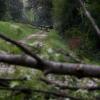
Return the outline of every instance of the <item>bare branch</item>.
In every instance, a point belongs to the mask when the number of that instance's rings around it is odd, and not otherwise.
[[[11,44],[15,45],[19,48],[24,52],[33,58],[35,58],[38,62],[42,62],[40,58],[41,57],[39,57],[30,50],[24,45],[23,44],[12,39],[7,37],[7,36],[4,35],[0,33],[0,38],[1,38],[6,41],[11,43]]]
[[[100,30],[98,26],[93,18],[90,13],[86,8],[85,6],[85,2],[81,1],[83,0],[78,0],[82,7],[84,11],[87,18],[88,18],[96,32],[99,37],[100,35]]]

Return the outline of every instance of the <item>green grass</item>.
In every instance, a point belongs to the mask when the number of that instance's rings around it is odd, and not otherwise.
[[[14,39],[18,39],[19,40],[27,36],[28,35],[33,33],[37,31],[38,30],[30,28],[30,26],[25,24],[16,23],[6,22],[0,22],[0,32],[1,32]]]
[[[48,34],[48,36],[46,40],[47,41],[45,41],[49,48],[50,47],[59,48],[63,48],[64,50],[65,46],[66,48],[65,43],[62,38],[58,35],[57,31],[53,30],[51,30]]]
[[[22,38],[29,36],[27,35],[33,34],[39,30],[35,29],[34,29],[29,25],[17,23],[7,22],[0,21],[0,32],[11,38],[15,40],[19,40],[24,39]],[[16,53],[14,52],[19,52],[19,49],[15,47],[17,46],[13,46],[4,42],[1,38],[0,41],[0,50],[5,50],[3,51],[11,52]]]
[[[38,31],[39,31],[41,30],[33,29],[34,28],[30,25],[17,23],[7,22],[0,21],[0,32],[1,32],[7,36],[15,40],[19,40],[23,39],[29,35],[36,33]],[[50,47],[51,48],[55,49],[62,48],[64,49],[65,47],[64,41],[63,41],[56,31],[52,30],[48,33],[48,37],[42,41],[44,42],[43,43],[46,45],[41,49],[43,49],[41,53],[45,54],[44,53],[44,52],[47,54],[47,52],[44,51],[47,51]],[[0,40],[0,44],[3,44],[1,45],[0,46],[0,50],[3,50],[7,52],[14,53],[19,53],[19,49],[15,46],[10,45],[12,44],[7,44],[6,42],[1,39]],[[35,41],[35,39],[32,40],[30,41],[31,40],[27,41],[27,43],[31,43]]]
[[[67,54],[70,51],[67,44],[61,37],[57,32],[58,31],[52,30],[51,29],[49,33],[48,31],[48,36],[41,42],[43,42],[43,46],[40,51],[42,52],[40,53],[43,57],[44,55],[44,58],[53,60],[57,59],[58,61],[62,61],[62,59],[65,59],[64,61],[67,61],[64,57],[65,56],[60,54],[59,58],[57,55],[59,54],[54,50],[57,49],[55,50],[60,49],[61,49],[65,51]],[[21,40],[28,36],[29,35],[34,34],[39,31],[41,30],[35,29],[30,25],[17,23],[10,22],[6,22],[0,21],[0,32],[1,32],[7,36],[15,40]],[[0,52],[1,50],[4,51],[11,53],[20,53],[20,51],[17,47],[10,44],[9,44],[1,39],[0,40]],[[92,60],[86,57],[84,57],[83,60],[88,63],[97,63],[99,62],[95,60],[97,59],[94,59]],[[26,42],[28,43],[26,44],[30,44],[34,42],[35,41],[39,41],[35,39],[32,39]],[[51,53],[47,52],[51,50]],[[76,54],[72,51],[70,52],[73,52],[73,54]],[[37,48],[36,51],[38,51],[37,49],[39,48]]]
[[[64,55],[61,54],[56,51],[56,50],[61,49],[65,50],[67,53],[67,44],[66,46],[65,42],[58,33],[58,32],[54,30],[50,30],[50,32],[48,32],[48,37],[43,41],[44,43],[44,45],[41,51],[42,53],[40,54],[42,54],[44,58],[57,61],[66,61],[66,59],[64,59]]]

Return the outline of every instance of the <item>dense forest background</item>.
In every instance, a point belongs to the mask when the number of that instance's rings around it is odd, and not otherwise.
[[[0,0],[0,41],[0,100],[7,100],[5,99],[12,100],[100,100],[100,67],[97,67],[97,69],[94,69],[96,65],[100,66],[100,28],[99,30],[100,22],[100,0],[95,0],[97,1],[91,0]],[[57,70],[55,66],[59,66],[60,62],[64,63],[69,63],[74,64],[70,66],[71,70],[67,70],[68,72],[64,71],[62,66],[66,66],[64,65],[60,66],[61,71]],[[49,63],[51,65],[47,65],[49,61],[42,63],[41,59],[38,58],[38,56],[43,59],[54,61],[54,65],[53,62]],[[47,70],[52,64],[55,71]],[[78,64],[84,64],[84,67],[82,71],[80,66]],[[31,57],[35,58],[35,61],[30,58],[26,55],[32,56]],[[36,64],[33,65],[38,67],[32,67],[32,61]],[[12,57],[7,54],[15,55]],[[21,59],[18,58],[20,53]],[[73,72],[74,68],[76,68],[75,71],[77,72]],[[36,61],[39,61],[39,66]],[[29,60],[30,64],[26,61]],[[85,64],[89,64],[89,67]],[[24,66],[30,66],[29,68]],[[11,58],[13,60],[8,60]],[[42,70],[42,72],[37,70]],[[57,65],[56,62],[59,62]],[[76,64],[76,67],[73,66]],[[16,45],[14,46],[10,44]],[[44,65],[48,67],[44,67]],[[72,74],[70,73],[72,70]],[[54,74],[47,74],[52,73]],[[46,68],[46,72],[45,69]]]

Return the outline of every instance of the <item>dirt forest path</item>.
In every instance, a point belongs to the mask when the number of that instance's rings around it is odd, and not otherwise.
[[[46,31],[40,30],[42,31],[39,31],[30,35],[29,35],[21,40],[20,41],[20,42],[24,42],[25,43],[29,40],[36,39],[34,40],[40,41],[44,39],[48,36]]]

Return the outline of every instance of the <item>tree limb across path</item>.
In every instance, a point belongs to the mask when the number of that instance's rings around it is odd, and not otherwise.
[[[58,74],[69,75],[73,75],[80,78],[85,77],[93,77],[100,78],[100,66],[95,65],[83,64],[74,64],[68,63],[56,62],[42,59],[31,51],[25,46],[14,40],[9,38],[10,37],[5,36],[2,34],[0,34],[0,38],[6,41],[11,43],[11,44],[15,45],[23,51],[26,55],[27,56],[23,58],[21,55],[14,55],[0,54],[0,62],[2,63],[6,63],[15,65],[19,65],[24,67],[28,67],[43,71],[46,74],[51,74],[49,73]]]
[[[0,54],[0,62],[11,64],[16,65],[20,65],[20,66],[32,68],[43,71],[43,72],[48,71],[48,75],[50,73],[57,74],[62,75],[60,74],[67,75],[73,75],[80,78],[85,77],[93,77],[100,78],[100,66],[85,64],[78,64],[64,63],[51,61],[45,60],[43,60],[44,65],[42,67],[40,62],[40,65],[39,62],[32,58],[28,56],[25,57],[27,58],[22,58],[22,56],[20,55],[8,55]]]

